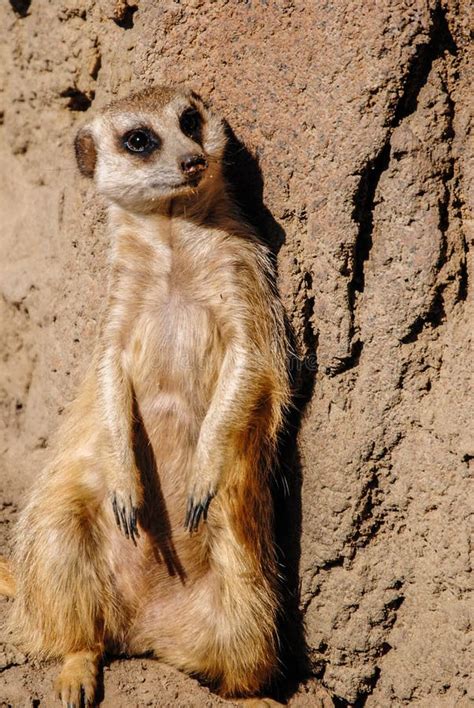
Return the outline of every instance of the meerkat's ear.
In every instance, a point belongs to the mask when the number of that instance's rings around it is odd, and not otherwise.
[[[92,134],[89,128],[85,127],[79,130],[74,141],[74,146],[77,163],[80,171],[83,175],[89,178],[93,178],[95,169],[97,156],[95,142]]]

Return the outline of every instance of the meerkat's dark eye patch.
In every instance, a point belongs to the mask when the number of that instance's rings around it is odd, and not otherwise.
[[[161,142],[158,136],[154,132],[147,128],[137,128],[126,133],[122,138],[123,145],[128,152],[135,154],[148,155],[160,146]]]
[[[191,106],[184,110],[180,117],[179,121],[181,130],[186,136],[199,143],[202,141],[202,135],[203,117],[195,107]]]

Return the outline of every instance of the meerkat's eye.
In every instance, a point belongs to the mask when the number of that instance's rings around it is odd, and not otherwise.
[[[194,140],[199,141],[201,140],[202,126],[202,117],[198,110],[193,107],[189,107],[182,113],[179,120],[181,129],[186,136]]]
[[[147,154],[151,152],[159,146],[159,140],[152,131],[145,129],[136,129],[125,134],[122,139],[124,146],[129,152]]]

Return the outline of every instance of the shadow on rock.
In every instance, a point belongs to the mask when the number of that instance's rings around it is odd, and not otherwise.
[[[275,534],[281,583],[282,603],[279,624],[281,674],[273,687],[272,693],[277,700],[286,701],[296,691],[299,683],[309,675],[305,637],[299,599],[299,572],[302,513],[301,500],[302,468],[296,442],[297,435],[304,410],[312,395],[317,370],[316,359],[317,340],[314,336],[309,342],[305,336],[305,347],[309,353],[304,359],[291,355],[288,361],[288,367],[293,393],[291,407],[286,419],[285,430],[281,437],[278,458],[272,481],[275,515]],[[263,202],[263,180],[258,161],[237,138],[227,124],[228,146],[225,157],[225,175],[235,200],[245,219],[254,227],[263,243],[270,248],[276,272],[276,257],[285,240],[285,232],[275,220]],[[287,330],[291,353],[296,351],[295,337],[287,321]],[[270,284],[276,292],[276,282]]]

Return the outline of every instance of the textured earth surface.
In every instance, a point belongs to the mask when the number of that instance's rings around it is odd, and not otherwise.
[[[13,525],[24,496],[47,457],[49,441],[88,363],[105,294],[107,241],[102,204],[76,172],[71,142],[82,120],[113,97],[153,83],[186,83],[214,103],[247,149],[236,150],[230,174],[245,208],[277,253],[280,289],[295,336],[295,411],[281,460],[290,495],[276,499],[289,594],[288,611],[297,634],[304,621],[308,681],[288,687],[290,706],[467,706],[474,700],[472,626],[473,395],[473,292],[472,152],[469,144],[472,94],[472,62],[468,42],[468,0],[392,0],[388,2],[275,0],[159,0],[5,0],[0,7],[0,453],[2,457],[0,519],[2,553],[9,555]],[[120,658],[104,668],[105,706],[214,706],[226,704],[190,678],[152,660]],[[0,706],[50,706],[55,665],[28,662],[3,632],[0,650]],[[10,601],[2,600],[0,609],[4,617]]]

